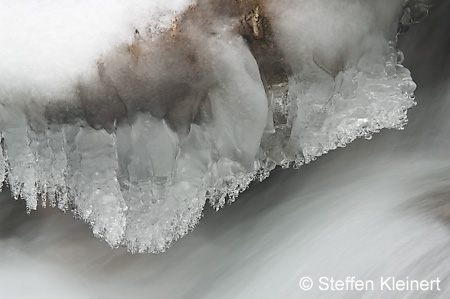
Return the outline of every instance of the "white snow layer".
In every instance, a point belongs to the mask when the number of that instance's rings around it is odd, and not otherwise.
[[[403,0],[304,0],[262,1],[266,12],[270,17],[274,38],[292,72],[286,81],[273,86],[263,85],[258,64],[244,38],[235,30],[236,18],[217,13],[203,13],[203,19],[191,20],[189,32],[180,32],[181,38],[168,34],[176,29],[172,22],[190,5],[221,7],[222,1],[132,1],[4,1],[0,6],[0,123],[2,142],[0,149],[0,179],[8,182],[15,197],[26,199],[28,210],[35,210],[39,204],[57,206],[63,210],[71,209],[92,226],[95,236],[105,239],[112,246],[125,245],[133,252],[162,252],[176,239],[186,234],[200,219],[206,200],[219,209],[228,199],[231,203],[255,179],[264,180],[277,165],[299,167],[336,148],[344,146],[358,137],[367,137],[383,128],[401,129],[407,120],[406,111],[415,104],[413,93],[415,86],[408,70],[401,65],[401,53],[395,47],[397,29],[405,4]],[[136,36],[135,29],[141,32],[152,31],[144,37]]]

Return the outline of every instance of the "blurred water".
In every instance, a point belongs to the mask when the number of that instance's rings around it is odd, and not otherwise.
[[[1,194],[0,205],[0,298],[150,298],[154,299],[205,298],[450,298],[450,118],[450,65],[447,54],[450,48],[450,37],[447,32],[450,24],[450,10],[447,2],[441,2],[424,22],[413,28],[402,40],[401,47],[405,53],[405,65],[411,70],[418,85],[417,94],[418,105],[409,114],[410,123],[403,132],[385,130],[370,140],[358,140],[346,148],[337,150],[298,170],[275,171],[264,183],[254,185],[233,204],[215,213],[206,207],[205,216],[195,230],[173,245],[165,254],[130,255],[124,248],[110,249],[105,243],[95,239],[86,224],[56,210],[42,209],[27,216],[23,201],[12,200],[7,189]],[[306,275],[315,281],[322,276],[344,279],[348,276],[376,280],[383,276],[417,279],[440,279],[442,292],[382,292],[378,290],[365,292],[341,292],[319,291],[315,285],[311,291],[302,291],[297,282]]]

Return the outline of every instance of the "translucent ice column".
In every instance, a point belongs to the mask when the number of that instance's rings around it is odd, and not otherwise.
[[[161,252],[195,226],[201,217],[206,201],[217,209],[232,201],[256,179],[263,181],[276,166],[299,167],[338,147],[342,147],[359,137],[367,137],[384,128],[401,129],[407,120],[406,111],[414,105],[414,84],[408,70],[401,65],[403,56],[396,48],[397,34],[426,15],[430,2],[397,0],[361,1],[340,0],[264,1],[174,1],[162,6],[158,1],[134,1],[128,6],[110,0],[106,9],[96,13],[87,0],[62,6],[52,3],[11,4],[0,14],[12,23],[16,20],[5,16],[14,15],[25,20],[22,26],[0,25],[0,43],[10,45],[9,49],[0,49],[0,124],[2,141],[0,149],[0,180],[9,184],[14,196],[25,200],[29,211],[48,204],[70,211],[90,224],[95,236],[102,238],[112,246],[126,245],[132,252]],[[71,22],[63,22],[66,16],[79,15]]]

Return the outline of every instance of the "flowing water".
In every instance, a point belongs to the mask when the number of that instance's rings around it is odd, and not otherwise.
[[[416,99],[418,105],[409,112],[409,122],[404,131],[383,131],[369,140],[360,139],[344,148],[340,148],[297,170],[275,170],[264,183],[255,183],[232,204],[216,212],[205,206],[204,217],[195,230],[174,244],[167,252],[159,254],[130,254],[123,248],[112,249],[104,242],[94,238],[87,224],[74,220],[71,213],[63,213],[56,209],[39,209],[27,216],[24,201],[14,201],[5,189],[1,195],[0,224],[0,298],[150,298],[154,299],[207,298],[450,298],[450,61],[447,54],[450,49],[450,6],[443,0],[421,24],[415,26],[401,39],[400,48],[405,52],[405,65],[410,69],[417,84]],[[440,280],[440,291],[381,291],[377,284],[382,276],[406,280]],[[348,277],[375,282],[374,290],[358,291],[324,291],[319,289],[319,277],[325,277],[344,280]],[[310,291],[300,289],[299,279],[309,276],[315,283]]]

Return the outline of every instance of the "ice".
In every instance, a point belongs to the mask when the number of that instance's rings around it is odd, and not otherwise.
[[[0,113],[2,145],[0,149],[0,182],[6,179],[14,196],[26,200],[28,212],[48,204],[64,211],[70,210],[90,225],[95,235],[113,246],[126,245],[131,252],[161,252],[196,225],[207,202],[216,210],[233,201],[255,180],[264,180],[275,167],[299,167],[338,147],[343,147],[358,137],[368,137],[384,128],[401,130],[407,121],[407,110],[413,106],[415,85],[408,70],[401,65],[404,56],[396,49],[397,34],[426,15],[430,1],[306,1],[252,1],[230,2],[198,1],[175,1],[163,5],[155,1],[134,1],[127,5],[112,0],[100,6],[84,1],[76,1],[66,4],[29,2],[6,5],[0,14],[0,43],[9,45],[1,50],[0,73]],[[23,16],[27,21],[20,23],[10,16]]]
[[[7,179],[14,197],[16,199],[20,197],[26,199],[27,211],[34,210],[37,208],[38,195],[36,186],[38,181],[35,165],[35,157],[30,146],[31,141],[29,137],[30,131],[24,114],[17,110],[15,111],[10,111],[10,115],[11,119],[9,128],[4,128],[2,133],[4,150],[4,154],[7,166]]]
[[[66,178],[67,185],[70,187],[69,192],[69,196],[73,199],[73,203],[77,208],[77,212],[79,216],[91,224],[94,234],[99,237],[104,237],[107,242],[112,245],[118,244],[121,240],[125,223],[124,211],[127,209],[119,185],[116,174],[118,168],[117,157],[114,138],[104,130],[97,130],[87,127],[86,128],[71,125],[63,127],[65,143],[64,147],[68,163]]]
[[[268,110],[267,99],[260,77],[257,63],[241,38],[232,38],[226,42],[221,39],[217,40],[213,39],[209,48],[214,51],[216,67],[212,70],[219,83],[217,87],[212,88],[208,93],[211,103],[214,131],[218,153],[222,157],[237,161],[248,169],[252,169],[266,123]]]

